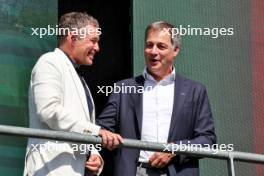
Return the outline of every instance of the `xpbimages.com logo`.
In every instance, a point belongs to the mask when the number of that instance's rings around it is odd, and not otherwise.
[[[50,25],[46,26],[48,27],[42,28],[31,28],[32,31],[31,36],[37,36],[40,38],[44,38],[42,37],[47,35],[50,36],[54,35],[59,36],[63,35],[64,36],[65,36],[71,33],[73,35],[80,36],[80,38],[84,38],[88,35],[94,34],[97,35],[102,35],[101,28],[79,28],[81,29],[75,28],[59,28],[57,24],[55,27],[53,27]]]
[[[208,36],[215,39],[219,37],[220,36],[230,36],[234,35],[234,28],[227,28],[223,27],[219,28],[213,27],[214,28],[204,27],[193,27],[189,25],[185,26],[181,25],[179,27],[171,28],[164,28],[162,32],[163,32],[164,35],[168,35],[172,37],[173,38],[179,35],[182,36],[188,35],[191,36]]]
[[[114,83],[114,86],[97,86],[98,90],[97,93],[101,93],[107,95],[105,96],[109,96],[112,93],[133,94],[140,94],[144,92],[144,91],[148,91],[153,89],[153,87],[151,86],[145,86],[147,87],[141,86],[136,86],[126,85],[123,83],[121,83],[121,85]]]
[[[182,143],[182,141],[181,140],[179,144],[163,144],[164,148],[163,151],[166,152],[170,152],[173,154],[174,154],[178,151],[183,151],[181,152],[188,151],[192,151],[196,152],[201,151],[212,151],[213,154],[217,154],[220,151],[227,151],[229,152],[234,151],[234,144],[215,144],[211,145],[207,144],[191,144],[191,143],[189,140],[187,144],[186,143]]]
[[[56,141],[55,142],[53,141],[51,142],[49,141],[45,143],[35,144],[30,144],[30,150],[33,152],[41,152],[39,153],[46,152],[53,152],[51,151],[61,152],[66,151],[77,152],[81,154],[86,154],[95,149],[98,151],[101,151],[102,149],[102,148],[101,144],[94,144],[96,145],[90,144],[77,144],[73,143],[67,144],[69,143],[63,143]]]

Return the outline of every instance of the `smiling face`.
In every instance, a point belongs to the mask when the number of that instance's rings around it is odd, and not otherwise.
[[[77,64],[82,65],[92,65],[93,63],[94,56],[98,51],[99,53],[99,36],[97,32],[96,33],[97,29],[96,27],[92,25],[88,25],[87,27],[86,25],[87,31],[95,31],[93,32],[88,32],[86,36],[81,38],[77,38],[76,36],[72,38],[72,52],[71,56],[75,61]]]
[[[161,80],[171,73],[173,66],[173,62],[179,51],[179,48],[173,46],[171,42],[171,36],[169,35],[164,34],[164,31],[160,30],[155,30],[153,29],[148,32],[145,43],[144,52],[146,64],[148,71],[157,81]]]

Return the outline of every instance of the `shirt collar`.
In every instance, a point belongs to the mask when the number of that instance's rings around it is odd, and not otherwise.
[[[175,81],[176,75],[175,69],[174,66],[172,72],[163,79],[159,81],[156,81],[152,75],[150,74],[149,73],[147,70],[146,66],[143,71],[143,76],[146,80],[155,81],[153,82],[158,82],[163,83],[161,82],[167,83],[171,83]]]
[[[72,59],[71,59],[67,53],[60,49],[67,57],[72,64],[74,68],[78,70],[80,66],[81,65],[79,65]]]

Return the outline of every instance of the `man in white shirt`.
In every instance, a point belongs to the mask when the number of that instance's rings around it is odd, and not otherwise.
[[[72,12],[63,15],[60,19],[59,23],[60,33],[58,37],[59,47],[52,52],[47,53],[41,56],[32,70],[29,92],[29,105],[30,127],[34,128],[72,132],[102,136],[104,145],[111,149],[115,148],[123,139],[118,135],[102,129],[98,126],[94,124],[95,120],[95,110],[93,100],[89,89],[78,69],[80,65],[92,65],[94,56],[99,50],[100,29],[97,20],[86,13]],[[57,176],[61,175],[66,176],[81,176],[85,175],[85,167],[87,170],[87,174],[94,175],[99,175],[103,166],[103,162],[98,151],[100,146],[94,147],[93,145],[75,144],[68,142],[64,142],[29,138],[28,143],[25,161],[24,176],[45,176],[43,175]]]
[[[173,63],[180,50],[180,35],[172,35],[173,25],[163,21],[151,23],[146,29],[145,34],[145,44],[144,51],[146,66],[142,75],[118,82],[115,86],[128,87],[135,87],[136,91],[132,92],[113,92],[104,110],[96,120],[102,127],[122,135],[122,137],[147,141],[164,143],[189,144],[206,144],[213,145],[216,141],[213,120],[209,102],[205,87],[199,83],[185,78],[176,73]],[[116,150],[115,161],[114,176],[177,176],[199,176],[199,167],[198,158],[159,152],[152,152],[133,149],[122,148]]]

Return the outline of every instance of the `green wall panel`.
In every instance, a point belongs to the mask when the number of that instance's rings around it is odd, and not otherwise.
[[[37,36],[31,36],[32,30],[29,28],[45,27],[49,24],[54,26],[57,22],[57,0],[0,0],[0,124],[28,127],[28,114],[27,95],[31,70],[40,55],[47,51],[53,50],[56,45],[56,36],[47,36],[41,39]],[[22,175],[24,166],[24,159],[26,143],[26,138],[0,135],[0,175],[4,175],[13,176]]]

